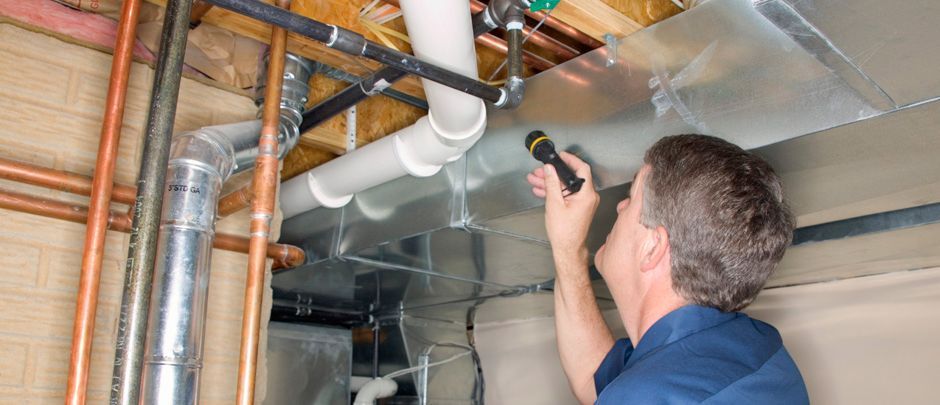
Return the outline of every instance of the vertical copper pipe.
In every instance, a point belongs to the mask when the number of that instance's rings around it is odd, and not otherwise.
[[[196,0],[193,5],[190,16],[190,27],[194,28],[200,24],[202,19],[214,6],[211,4],[206,3],[202,1]]]
[[[278,179],[278,143],[277,139],[280,123],[280,104],[285,60],[287,31],[274,25],[272,32],[263,108],[262,113],[262,126],[253,180],[254,198],[251,203],[250,239],[248,269],[244,302],[236,401],[240,405],[252,405],[254,400],[257,359],[261,322],[261,311],[264,283],[266,255],[271,222],[275,207],[275,196]],[[289,8],[289,0],[277,0],[277,7]]]
[[[105,238],[110,216],[109,208],[113,186],[113,178],[123,117],[127,88],[136,38],[137,23],[141,4],[141,0],[126,0],[122,7],[111,71],[91,196],[74,322],[71,353],[65,400],[66,404],[77,405],[85,403],[89,367]]]

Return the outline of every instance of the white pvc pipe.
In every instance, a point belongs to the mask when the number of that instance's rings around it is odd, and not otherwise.
[[[486,113],[483,101],[467,94],[427,80],[422,80],[430,109],[429,115],[418,120],[415,124],[311,170],[284,183],[281,190],[281,208],[286,219],[321,206],[336,208],[346,205],[356,193],[408,174],[419,177],[431,176],[438,172],[444,164],[458,159],[481,137],[486,125]],[[415,55],[422,59],[471,77],[477,77],[477,66],[469,7],[465,0],[400,0],[401,6]]]
[[[478,78],[472,23],[470,17],[469,2],[451,1],[401,0],[400,5],[415,56],[426,61],[471,78]],[[422,79],[429,106],[429,113],[438,127],[447,132],[460,132],[472,127],[476,120],[476,115],[466,113],[483,106],[480,99],[426,79]]]
[[[365,384],[358,392],[354,400],[353,405],[374,405],[375,400],[378,398],[385,398],[394,395],[397,391],[398,385],[393,379],[377,378]]]

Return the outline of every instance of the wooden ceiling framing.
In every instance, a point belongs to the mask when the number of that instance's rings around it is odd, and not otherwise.
[[[552,17],[603,43],[606,32],[621,37],[683,11],[670,0],[562,0],[551,13]],[[346,124],[344,116],[340,115],[329,120],[304,134],[298,147],[287,156],[282,175],[286,179],[325,162],[345,152],[346,138]],[[427,112],[384,96],[375,96],[357,104],[357,144],[361,146],[414,123]],[[361,23],[359,17],[360,12],[371,0],[292,0],[292,11],[326,23],[338,25],[362,34],[372,41],[379,41],[378,37]],[[379,68],[379,64],[370,60],[345,54],[329,48],[317,42],[295,34],[289,34],[288,51],[362,77]],[[214,6],[202,16],[202,23],[210,24],[265,43],[269,42],[270,28],[267,24]],[[317,75],[311,80],[310,106],[328,98],[349,84]],[[478,40],[479,73],[484,80],[506,59],[504,54],[480,45]],[[416,77],[407,76],[392,87],[415,97],[424,97],[420,82]],[[556,54],[527,42],[525,49],[535,55],[553,63],[561,63]],[[584,53],[590,49],[549,28],[539,30]],[[390,29],[405,33],[403,21],[399,18],[384,25]],[[409,44],[398,39],[391,39],[394,45],[404,52],[410,52]],[[166,0],[146,0],[159,5],[165,5]],[[500,79],[506,73],[502,72],[495,76]],[[527,76],[534,71],[527,69]]]

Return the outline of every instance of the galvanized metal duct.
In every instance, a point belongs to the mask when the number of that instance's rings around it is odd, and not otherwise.
[[[599,246],[613,221],[614,205],[626,195],[631,175],[641,164],[644,150],[661,136],[693,131],[711,133],[736,142],[768,158],[783,178],[793,208],[803,226],[939,201],[940,147],[935,129],[940,123],[940,79],[933,73],[940,58],[940,49],[922,41],[940,35],[940,5],[930,0],[897,3],[861,0],[847,14],[843,0],[713,0],[527,80],[526,102],[515,112],[490,111],[486,134],[464,157],[424,180],[406,177],[360,193],[342,209],[317,208],[284,221],[281,241],[298,244],[308,252],[309,265],[275,275],[274,288],[311,295],[314,306],[344,300],[368,307],[380,290],[381,304],[374,314],[399,319],[417,315],[461,325],[475,313],[477,323],[552,315],[552,296],[543,293],[554,273],[545,234],[542,201],[532,196],[524,175],[538,164],[523,149],[523,138],[534,128],[551,134],[559,149],[574,151],[592,163],[602,202],[588,242],[591,250]],[[885,233],[792,247],[770,285],[785,285],[940,265],[936,246],[940,225],[934,224]],[[417,363],[418,342],[402,349],[383,343],[382,362],[390,370]],[[354,363],[354,374],[366,375],[372,366],[365,361]],[[603,300],[603,282],[597,282],[597,294]],[[466,402],[467,394],[447,397]]]
[[[252,167],[257,150],[261,121],[253,121],[208,127],[175,136],[172,144],[164,192],[163,212],[158,242],[158,254],[155,267],[141,390],[141,402],[147,404],[195,404],[198,400],[199,374],[201,369],[211,253],[217,204],[222,185],[231,175]],[[282,156],[296,144],[303,106],[306,100],[308,80],[313,71],[311,63],[299,57],[288,57],[281,106],[280,150]]]
[[[542,201],[532,196],[524,175],[537,165],[523,147],[524,136],[536,128],[550,133],[559,149],[573,150],[592,163],[603,203],[591,233],[590,248],[599,246],[613,221],[613,205],[624,195],[633,172],[641,166],[643,150],[664,135],[692,132],[711,133],[753,150],[811,135],[802,144],[812,145],[828,135],[816,132],[871,118],[940,94],[930,69],[940,57],[937,49],[915,45],[923,38],[940,33],[940,28],[919,18],[908,21],[905,16],[940,13],[929,0],[901,7],[869,1],[855,14],[840,13],[840,1],[816,0],[814,9],[827,11],[824,15],[810,13],[805,3],[786,0],[713,0],[527,80],[526,102],[514,111],[490,111],[485,136],[460,160],[446,165],[438,174],[424,179],[403,178],[358,194],[342,209],[317,208],[285,221],[281,241],[303,245],[312,264],[276,275],[272,284],[281,289],[370,302],[369,289],[359,288],[375,277],[370,272],[382,272],[383,311],[445,303],[537,290],[553,277],[551,257],[544,233]],[[802,179],[789,183],[793,198],[811,194],[817,203],[838,200],[831,188],[811,187]],[[892,35],[890,40],[860,42],[854,32],[872,39],[862,25]],[[800,162],[823,154],[824,148],[801,149]],[[779,157],[777,167],[796,156]],[[810,213],[799,209],[809,205],[795,204],[798,215]],[[862,187],[871,194],[884,188]]]

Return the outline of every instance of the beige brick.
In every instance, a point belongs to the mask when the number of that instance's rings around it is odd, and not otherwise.
[[[35,286],[39,275],[38,258],[40,254],[40,250],[38,247],[17,241],[4,238],[0,238],[0,283],[7,285]]]
[[[70,346],[68,341],[62,342],[38,342],[32,346],[36,352],[36,374],[32,387],[43,389],[64,390],[67,380],[68,366],[68,361],[70,353]]]
[[[24,376],[26,371],[28,349],[28,345],[21,343],[16,343],[3,340],[0,340],[0,385],[23,385],[25,382]]]
[[[68,68],[60,64],[34,60],[28,65],[17,62],[30,55],[30,47],[20,47],[13,49],[0,49],[0,69],[3,73],[0,77],[0,96],[26,102],[40,103],[47,106],[60,109],[66,102],[68,87],[61,85],[68,80],[70,72]]]

